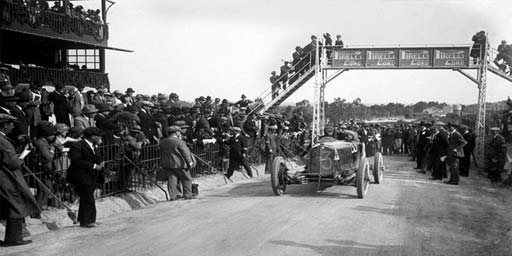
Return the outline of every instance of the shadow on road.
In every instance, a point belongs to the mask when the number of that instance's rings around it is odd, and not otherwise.
[[[328,186],[322,185],[319,191],[317,188],[317,184],[296,184],[287,186],[286,193],[281,196],[302,197],[313,197],[335,199],[358,199],[355,188],[351,186]],[[268,180],[251,183],[244,183],[235,185],[235,187],[226,192],[209,195],[209,197],[276,197]],[[353,189],[353,193],[350,193],[344,190],[350,190]],[[336,187],[347,187],[342,189],[334,188]]]
[[[309,249],[315,252],[316,254],[325,256],[336,255],[377,255],[381,256],[390,255],[416,255],[411,253],[412,249],[401,245],[375,245],[360,243],[354,241],[346,240],[335,240],[329,239],[325,241],[332,245],[314,245],[281,240],[269,241],[274,244],[293,247]]]

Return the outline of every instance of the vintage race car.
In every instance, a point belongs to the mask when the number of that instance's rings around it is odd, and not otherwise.
[[[378,184],[382,182],[384,169],[383,158],[380,152],[375,153],[373,161],[373,165],[369,164],[365,151],[365,147],[364,143],[335,140],[331,138],[330,140],[324,141],[320,140],[312,148],[305,158],[306,163],[303,171],[293,172],[290,164],[288,160],[282,157],[276,157],[272,163],[271,172],[271,184],[274,192],[277,196],[285,193],[287,185],[295,184],[318,183],[318,187],[325,182],[335,185],[356,185],[357,197],[362,198],[366,195],[370,181]]]

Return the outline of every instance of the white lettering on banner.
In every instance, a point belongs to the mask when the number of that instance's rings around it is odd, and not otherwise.
[[[394,60],[379,60],[377,63],[378,66],[394,66],[395,64]]]
[[[427,50],[419,51],[412,51],[402,50],[401,53],[401,59],[408,60],[428,60],[429,58],[429,53]]]
[[[334,59],[339,60],[362,60],[362,53],[361,51],[358,51],[354,52],[335,52],[334,57]]]
[[[429,65],[429,61],[427,60],[412,60],[410,65],[413,66],[427,66]]]
[[[343,66],[362,66],[362,62],[349,60],[347,62],[346,60],[343,64]]]
[[[445,63],[446,66],[464,66],[465,64],[465,62],[460,60],[447,60]]]
[[[464,59],[465,57],[464,51],[445,51],[437,50],[436,53],[436,59]]]
[[[395,59],[395,55],[394,51],[380,52],[372,51],[368,51],[368,59],[373,60],[393,60]]]

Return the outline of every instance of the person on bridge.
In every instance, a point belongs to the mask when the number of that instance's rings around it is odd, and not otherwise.
[[[337,35],[336,38],[337,38],[335,42],[335,44],[336,48],[342,48],[344,47],[344,43],[343,43],[341,35]]]
[[[462,135],[456,130],[457,126],[455,123],[448,123],[449,135],[448,153],[447,160],[447,164],[449,168],[450,173],[450,177],[449,181],[444,182],[447,184],[454,185],[458,185],[459,181],[459,159],[464,157],[464,153],[463,148],[467,143],[464,139]]]
[[[281,88],[285,91],[288,84],[288,81],[289,75],[291,72],[292,71],[290,66],[289,65],[289,61],[284,61],[283,65],[280,68],[280,81],[282,86]]]
[[[495,64],[501,71],[506,72],[507,66],[507,65],[505,62],[505,58],[506,52],[505,54],[505,49],[507,46],[507,41],[503,40],[502,40],[500,45],[499,45],[497,49],[498,53],[496,57],[493,62],[495,63]],[[501,64],[500,61],[503,60],[503,61]]]
[[[272,71],[269,79],[271,84],[271,87],[272,99],[276,98],[278,96],[278,92],[280,87],[279,81],[279,77],[276,75],[276,71]]]
[[[497,127],[493,127],[490,129],[492,134],[492,139],[486,148],[485,155],[485,165],[488,176],[491,182],[497,182],[501,181],[501,174],[504,168],[506,160],[506,154],[505,139],[500,133],[500,129]]]

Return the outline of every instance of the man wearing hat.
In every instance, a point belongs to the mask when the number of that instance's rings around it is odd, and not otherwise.
[[[4,241],[0,241],[0,246],[16,246],[31,243],[31,240],[23,240],[23,225],[25,217],[39,215],[41,211],[37,203],[24,179],[21,170],[23,164],[23,160],[19,159],[12,144],[7,136],[11,133],[14,128],[14,123],[17,121],[15,117],[4,114],[0,114],[0,204],[0,220],[6,220],[5,237]]]
[[[460,132],[464,138],[467,142],[463,149],[464,151],[464,157],[460,159],[460,175],[464,177],[469,177],[470,161],[471,157],[473,154],[474,149],[476,144],[476,135],[471,131],[467,125],[461,125],[460,128]]]
[[[95,126],[99,128],[104,131],[104,135],[103,140],[104,140],[104,144],[112,144],[113,142],[113,133],[112,131],[114,130],[115,126],[114,122],[109,117],[109,113],[114,110],[113,109],[108,103],[99,103],[101,104],[97,104],[97,114],[94,116]]]
[[[161,140],[159,144],[160,152],[160,159],[161,167],[168,172],[168,184],[169,200],[176,200],[179,193],[177,188],[179,179],[181,181],[183,188],[183,196],[185,200],[196,199],[192,194],[192,179],[190,169],[194,167],[196,163],[194,158],[190,150],[186,144],[181,138],[181,127],[173,125],[167,129],[168,137]]]
[[[229,179],[233,175],[234,171],[240,167],[240,165],[243,165],[248,175],[252,178],[253,176],[247,158],[248,145],[247,138],[240,134],[242,131],[240,127],[232,127],[233,136],[228,140],[228,144],[230,149],[229,165],[228,170],[226,176]]]
[[[35,149],[34,153],[36,153],[39,157],[37,158],[38,162],[38,166],[41,166],[41,170],[42,174],[41,179],[45,185],[49,188],[53,188],[52,181],[54,174],[53,162],[55,155],[55,148],[54,144],[56,140],[56,134],[58,133],[55,127],[51,123],[41,122],[37,127],[38,129],[37,138],[33,140],[33,144]],[[49,196],[47,192],[39,187],[37,189],[36,198],[39,205],[41,208],[48,206],[48,200]]]
[[[12,96],[4,97],[4,106],[9,109],[10,115],[18,119],[12,132],[9,136],[14,142],[17,152],[20,152],[29,142],[29,125],[27,117],[23,109],[19,104],[24,104],[25,107],[29,101],[25,99],[23,103],[19,103],[22,101],[19,97]]]
[[[427,129],[424,122],[423,121],[420,125],[418,134],[418,138],[415,149],[416,155],[415,153],[417,165],[416,168],[417,170],[418,168],[420,173],[424,173],[423,169],[426,164],[425,161],[426,154],[426,150],[428,145],[430,135],[431,135],[429,130],[427,130]]]
[[[131,88],[129,88],[126,90],[126,94],[121,98],[121,100],[126,106],[130,106],[133,105],[134,101],[133,95],[135,91]]]
[[[430,152],[431,152],[432,166],[433,170],[431,180],[440,180],[444,177],[446,177],[446,161],[448,154],[448,148],[449,144],[447,131],[444,128],[444,123],[440,122],[436,122],[434,125],[434,132],[432,136],[432,144]]]
[[[152,102],[146,101],[141,101],[141,108],[138,114],[139,120],[140,118],[140,123],[142,130],[145,134],[146,138],[152,141],[158,141],[156,129],[157,131],[156,122],[156,121],[151,112],[151,107],[154,106]]]
[[[280,73],[279,77],[280,77],[281,88],[285,91],[288,83],[289,73],[291,73],[291,68],[289,65],[289,61],[284,61],[283,65],[280,68]]]
[[[70,110],[69,103],[67,97],[64,92],[64,86],[61,84],[56,84],[55,87],[55,91],[49,94],[48,98],[54,105],[54,112],[57,124],[58,123],[63,123],[69,126],[71,126],[70,117],[69,119]]]
[[[501,181],[501,174],[504,169],[504,167],[506,160],[506,152],[505,141],[504,137],[500,133],[500,129],[497,127],[493,127],[490,129],[492,136],[492,140],[488,144],[485,151],[485,167],[488,174],[489,179],[493,182],[497,182]]]
[[[75,127],[79,127],[83,129],[90,127],[95,127],[96,125],[95,121],[95,117],[98,111],[96,107],[92,104],[88,104],[83,107],[81,111],[81,115],[74,118],[74,125]]]
[[[271,85],[272,99],[276,98],[278,96],[278,92],[280,87],[279,81],[279,77],[276,75],[276,71],[272,71],[271,74],[270,78],[269,78]]]
[[[277,125],[272,125],[268,127],[268,131],[265,136],[264,138],[265,144],[266,162],[265,169],[265,173],[270,173],[271,169],[272,163],[275,157],[279,153],[278,150],[280,150],[279,143],[279,138],[277,134],[277,129],[278,129]]]
[[[458,125],[452,122],[448,122],[449,136],[448,153],[447,160],[447,164],[449,168],[450,174],[450,180],[444,183],[448,184],[453,185],[458,185],[460,177],[459,176],[459,159],[464,157],[464,153],[463,148],[467,143],[462,136],[456,129]]]
[[[294,66],[296,72],[300,72],[300,67],[296,65],[300,62],[302,54],[302,48],[299,46],[297,46],[295,47],[295,51],[292,55],[292,66]]]
[[[69,155],[71,163],[68,169],[67,180],[69,183],[73,184],[76,192],[80,198],[80,202],[78,214],[78,219],[81,227],[90,228],[96,227],[96,211],[94,195],[94,190],[97,184],[100,183],[103,177],[101,171],[104,169],[105,165],[96,147],[102,144],[102,136],[104,136],[104,132],[99,128],[95,127],[89,127],[83,130],[83,137],[81,141],[72,144],[70,148]]]
[[[344,47],[344,43],[343,43],[341,35],[337,35],[336,37],[335,46],[338,48],[342,48]]]

